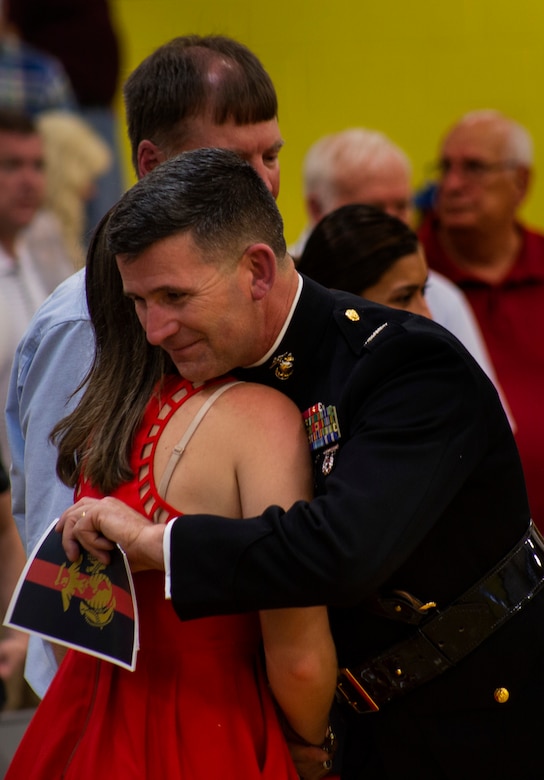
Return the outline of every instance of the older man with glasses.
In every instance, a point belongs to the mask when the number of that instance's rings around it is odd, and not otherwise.
[[[541,332],[544,306],[544,234],[529,229],[519,222],[518,212],[528,192],[532,170],[532,141],[524,127],[496,111],[486,110],[466,114],[445,136],[437,165],[438,183],[434,210],[423,223],[420,234],[430,266],[450,278],[464,291],[474,310],[515,423],[517,442],[523,464],[533,519],[544,529],[544,472],[542,454],[544,435],[544,341],[534,337]]]

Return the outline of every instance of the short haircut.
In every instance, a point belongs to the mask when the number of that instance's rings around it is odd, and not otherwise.
[[[530,133],[523,125],[498,111],[493,109],[481,109],[466,113],[451,130],[459,126],[467,126],[478,123],[486,122],[504,134],[504,150],[505,158],[526,167],[531,167],[533,163],[533,143]]]
[[[378,283],[385,272],[401,258],[417,252],[419,245],[417,236],[404,222],[372,206],[357,204],[343,206],[327,215],[316,225],[309,237],[298,265],[298,270],[326,287],[342,290],[362,295],[366,289]]]
[[[359,175],[362,168],[371,171],[379,170],[386,161],[393,157],[405,167],[408,179],[411,174],[411,164],[406,154],[383,133],[365,128],[351,128],[343,131],[322,137],[311,146],[305,157],[303,167],[303,176],[305,197],[315,197],[324,206],[336,198],[344,183],[356,170]]]
[[[0,108],[0,132],[10,132],[22,135],[30,135],[37,134],[38,130],[35,121],[27,114],[17,110],[6,108]]]
[[[230,120],[240,125],[272,120],[278,115],[277,96],[272,81],[259,60],[246,46],[230,38],[219,35],[189,35],[175,38],[157,49],[140,64],[127,79],[123,90],[133,165],[137,170],[137,153],[140,142],[145,139],[151,140],[170,156],[180,149],[187,135],[187,120],[207,115],[214,123],[220,125]]]
[[[195,243],[211,261],[222,260],[229,255],[236,260],[250,244],[264,242],[274,251],[279,264],[283,264],[286,253],[282,219],[274,198],[252,166],[233,152],[222,149],[204,148],[186,152],[159,165],[136,184],[124,195],[113,210],[109,221],[108,236],[109,249],[113,254],[134,257],[156,242],[179,233],[189,232]]]

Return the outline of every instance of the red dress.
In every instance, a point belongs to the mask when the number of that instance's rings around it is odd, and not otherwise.
[[[237,780],[296,780],[297,776],[282,735],[260,663],[260,628],[257,614],[249,614],[180,621],[164,595],[164,574],[154,570],[133,575],[140,619],[140,647],[134,672],[70,649],[28,728],[6,775],[6,780],[118,780],[125,777],[134,780]],[[151,400],[135,443],[133,463],[135,478],[113,494],[152,519],[156,509],[166,509],[170,517],[180,515],[160,498],[152,476],[151,462],[158,438],[170,416],[186,398],[200,390],[176,376],[167,380],[159,402],[157,395]],[[80,495],[97,495],[95,491],[84,485]]]

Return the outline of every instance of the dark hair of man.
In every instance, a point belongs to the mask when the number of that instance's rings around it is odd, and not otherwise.
[[[34,121],[30,116],[23,112],[6,108],[0,108],[0,132],[8,132],[23,135],[30,135],[37,134],[38,130]]]
[[[142,62],[129,76],[123,89],[129,137],[131,144],[133,165],[137,169],[138,144],[145,139],[151,140],[170,156],[182,147],[187,135],[186,120],[203,116],[209,117],[213,123],[220,125],[231,119],[238,125],[252,124],[273,119],[278,115],[277,95],[271,80],[258,59],[246,46],[228,37],[217,35],[202,36],[190,35],[176,38],[160,47]]]
[[[235,153],[224,149],[203,148],[186,152],[163,163],[144,177],[126,193],[112,212],[108,227],[109,247],[114,254],[136,256],[152,244],[173,234],[190,231],[194,242],[213,260],[222,260],[219,256],[242,254],[245,248],[253,243],[263,242],[270,246],[281,264],[285,255],[285,244],[282,219],[274,199],[255,170]]]
[[[59,450],[57,468],[60,478],[70,485],[76,484],[83,468],[87,478],[104,493],[109,493],[132,476],[130,460],[133,438],[154,388],[166,374],[177,371],[163,349],[149,344],[135,313],[134,304],[124,296],[116,256],[128,264],[156,242],[178,234],[189,233],[205,260],[223,264],[236,263],[251,244],[265,243],[273,250],[281,270],[289,262],[286,253],[282,219],[274,199],[255,170],[234,153],[218,149],[200,149],[182,154],[158,166],[129,190],[98,227],[88,254],[86,278],[87,300],[96,339],[96,353],[83,396],[77,408],[54,429],[53,436]]]
[[[310,235],[297,266],[298,270],[326,287],[347,291],[363,296],[365,290],[379,282],[384,273],[400,259],[418,251],[418,237],[404,222],[372,206],[356,204],[349,204],[338,209],[325,216],[315,227]]]

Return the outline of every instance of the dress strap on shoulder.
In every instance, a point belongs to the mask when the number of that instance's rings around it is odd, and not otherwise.
[[[241,381],[231,381],[221,385],[207,398],[198,411],[185,431],[181,439],[175,446],[169,459],[158,487],[158,493],[160,497],[164,499],[173,473],[186,447],[200,423],[216,400],[228,389],[237,384],[241,384]]]

